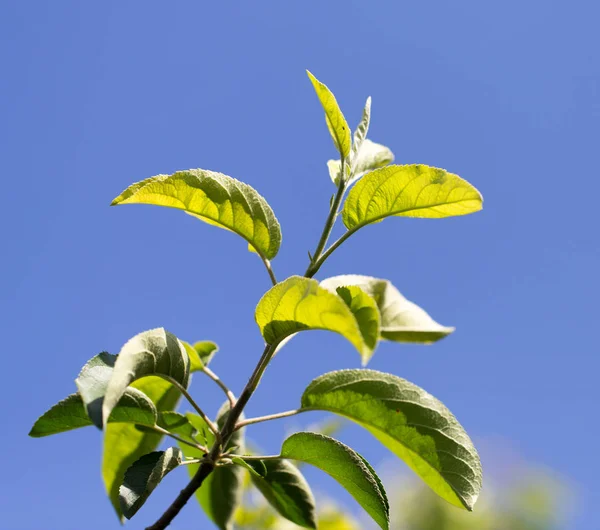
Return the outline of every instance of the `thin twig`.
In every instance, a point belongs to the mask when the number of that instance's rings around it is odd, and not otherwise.
[[[258,252],[258,253],[266,268],[271,280],[272,284],[275,285],[277,284],[277,280],[276,278],[270,262],[262,253]]]
[[[212,380],[223,390],[227,397],[231,407],[233,407],[236,400],[235,396],[216,374],[210,369],[206,366],[202,367],[202,372],[204,373]]]
[[[170,382],[177,387],[179,391],[183,394],[196,411],[206,423],[217,439],[220,441],[220,434],[218,426],[209,418],[197,404],[189,393],[188,393],[186,388],[182,386],[179,382],[169,376],[165,375],[161,375],[159,376]]]
[[[188,445],[202,451],[204,453],[208,452],[208,449],[204,446],[200,444],[194,443],[184,439],[173,433],[157,425],[153,426],[143,426],[156,432],[170,437],[176,440],[181,443]]]
[[[235,430],[237,430],[248,425],[259,423],[276,419],[288,417],[299,414],[306,411],[302,409],[296,409],[279,413],[246,419],[238,422],[235,427]]]

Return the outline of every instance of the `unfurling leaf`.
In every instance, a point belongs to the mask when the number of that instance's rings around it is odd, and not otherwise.
[[[331,476],[343,486],[367,512],[382,529],[387,530],[389,526],[389,505],[384,491],[380,481],[372,469],[359,454],[340,442],[325,435],[307,432],[300,432],[291,436],[284,441],[281,452],[282,457],[307,463],[319,468]]]
[[[378,222],[389,216],[400,216],[424,218],[437,218],[469,214],[481,209],[483,200],[479,191],[466,181],[457,176],[444,170],[423,165],[391,165],[368,173],[351,189],[343,207],[342,218],[345,226],[354,231],[368,224]]]
[[[447,336],[454,331],[454,328],[442,326],[435,321],[420,307],[406,299],[389,281],[362,275],[343,275],[326,279],[321,282],[322,286],[330,290],[346,286],[357,286],[375,300],[381,316],[381,338],[392,341],[414,343],[429,344]]]
[[[157,328],[137,335],[128,341],[121,350],[114,364],[113,371],[107,386],[102,407],[102,416],[104,425],[113,409],[129,385],[136,380],[146,376],[154,375],[170,378],[186,388],[189,381],[189,357],[182,343],[172,334],[162,328]]]
[[[278,252],[281,241],[281,232],[279,224],[272,210],[264,198],[250,186],[224,174],[199,169],[176,172],[171,175],[159,175],[134,184],[113,200],[112,205],[141,203],[176,208],[184,211],[210,224],[235,232],[246,240],[259,253],[267,259],[272,259]]]
[[[307,69],[307,73],[311,81],[325,112],[326,122],[335,145],[340,154],[341,158],[345,158],[349,155],[351,147],[351,138],[350,129],[344,116],[338,105],[335,97],[326,85],[317,80]]]
[[[190,372],[202,371],[204,367],[209,365],[210,362],[218,350],[218,346],[213,341],[198,341],[192,345],[184,341],[181,341],[185,348],[190,360]]]
[[[316,329],[333,331],[343,336],[351,342],[359,352],[365,364],[371,356],[374,348],[373,337],[368,334],[373,332],[372,326],[364,325],[363,314],[359,314],[362,325],[358,322],[352,310],[341,297],[319,286],[316,280],[298,276],[292,276],[271,288],[258,303],[255,314],[256,321],[267,344],[275,344],[298,331]],[[366,299],[355,291],[355,309],[360,310]],[[370,309],[376,308],[374,301]]]
[[[352,176],[349,180],[347,185],[350,186],[358,180],[368,172],[386,166],[394,161],[394,154],[389,148],[383,145],[373,142],[369,139],[365,139],[352,166]],[[340,172],[340,160],[329,160],[327,163],[329,172],[333,182],[337,184],[336,177]]]
[[[302,396],[301,405],[303,409],[328,411],[349,418],[365,428],[408,465],[440,496],[454,505],[472,510],[479,494],[482,476],[479,457],[469,437],[453,415],[441,402],[414,384],[393,375],[370,370],[343,370],[326,374],[314,380],[307,388]]]
[[[280,459],[270,460],[244,460],[236,457],[233,462],[244,467],[250,471],[252,482],[274,508],[285,518],[302,527],[317,529],[314,497],[310,487],[301,473],[295,466],[286,460]]]
[[[123,514],[130,520],[146,501],[152,492],[166,475],[181,464],[182,460],[182,453],[180,449],[176,447],[171,447],[164,451],[159,451],[150,453],[143,456],[131,465],[124,475],[124,481],[120,489],[120,501]]]

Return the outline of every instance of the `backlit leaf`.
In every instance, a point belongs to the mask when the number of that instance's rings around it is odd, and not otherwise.
[[[287,337],[298,331],[315,329],[328,330],[338,333],[350,341],[360,353],[364,363],[368,361],[373,351],[372,345],[366,342],[361,332],[361,328],[352,311],[341,297],[319,286],[318,281],[298,276],[292,276],[271,288],[258,303],[255,314],[256,321],[267,344],[276,344]]]
[[[397,342],[419,343],[428,344],[437,341],[453,332],[455,328],[442,326],[435,321],[420,307],[406,299],[389,281],[362,275],[343,275],[326,279],[321,282],[322,286],[328,289],[338,289],[342,286],[357,286],[375,300],[381,316],[381,338]]]
[[[171,447],[164,451],[159,451],[150,453],[143,456],[135,462],[128,469],[125,474],[123,483],[120,488],[120,501],[123,514],[129,519],[141,508],[152,492],[166,475],[181,464],[182,460],[182,453],[180,449],[176,447]]]
[[[367,512],[382,529],[387,530],[389,526],[389,508],[387,498],[379,480],[370,466],[366,465],[364,459],[349,447],[334,439],[321,434],[305,432],[300,432],[291,436],[284,441],[281,452],[282,457],[307,463],[319,468],[331,476],[343,486]]]
[[[218,350],[218,346],[212,341],[198,341],[192,345],[184,341],[181,341],[183,344],[187,352],[190,359],[190,372],[201,371],[204,367],[208,365]]]
[[[415,471],[437,494],[454,505],[472,510],[479,494],[482,475],[479,457],[469,437],[453,415],[441,402],[417,386],[394,375],[364,369],[332,372],[315,379],[306,389],[301,400],[302,408],[310,410],[324,410],[344,416],[364,427]]]
[[[326,85],[317,80],[307,69],[307,73],[311,81],[325,112],[326,122],[335,145],[342,159],[349,155],[351,147],[351,138],[350,129],[342,112],[339,107],[335,97]]]
[[[457,176],[444,170],[423,165],[391,165],[368,173],[351,189],[345,202],[342,213],[343,222],[348,229],[355,230],[368,224],[378,222],[389,216],[400,216],[426,218],[436,218],[463,215],[475,212],[482,208],[482,196],[471,184]]]
[[[281,233],[279,224],[272,210],[264,198],[248,185],[226,175],[208,170],[192,169],[178,172],[171,175],[159,175],[134,184],[113,200],[112,205],[141,203],[176,208],[184,211],[210,224],[235,232],[243,238],[267,259],[272,259],[278,252],[281,241]]]

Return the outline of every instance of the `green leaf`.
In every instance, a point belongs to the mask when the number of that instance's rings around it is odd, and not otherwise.
[[[98,428],[102,429],[102,407],[107,387],[113,372],[114,365],[117,357],[106,352],[102,352],[88,361],[75,381],[89,417]],[[157,417],[157,412],[151,400],[140,391],[127,388],[111,414],[109,421],[116,421],[136,423],[143,425],[155,425]]]
[[[419,387],[394,375],[364,369],[332,372],[315,379],[306,389],[301,400],[301,408],[311,410],[324,410],[344,416],[363,426],[410,467],[440,496],[454,505],[472,510],[480,491],[482,475],[479,457],[469,437],[453,415],[442,403]]]
[[[343,114],[338,105],[335,97],[326,85],[317,80],[307,69],[307,73],[312,83],[321,104],[325,112],[326,122],[335,145],[342,159],[349,155],[351,147],[351,140],[350,129]]]
[[[343,486],[367,512],[382,529],[387,530],[389,526],[389,509],[386,496],[382,494],[381,483],[374,473],[361,456],[350,448],[338,441],[321,434],[306,432],[300,432],[291,436],[284,441],[281,452],[282,457],[307,463],[319,468],[331,476]]]
[[[330,290],[346,286],[357,286],[375,300],[381,316],[381,338],[392,341],[414,343],[429,344],[447,336],[454,331],[454,328],[442,326],[431,318],[423,309],[406,299],[389,281],[362,275],[343,275],[326,279],[321,282],[322,286]]]
[[[373,298],[358,286],[341,286],[336,289],[336,293],[342,298],[352,313],[359,326],[360,331],[364,341],[370,351],[370,355],[363,355],[363,364],[366,364],[373,354],[378,342],[380,333],[380,316],[378,306]]]
[[[389,216],[400,216],[424,218],[437,218],[469,214],[481,209],[483,200],[479,192],[471,184],[457,176],[444,170],[423,165],[391,165],[368,173],[352,188],[345,202],[342,213],[342,218],[346,227],[354,231],[368,224],[378,222]]]
[[[189,381],[189,357],[182,343],[172,334],[162,328],[158,328],[138,334],[127,342],[121,350],[114,364],[112,375],[109,380],[102,406],[102,415],[104,424],[114,408],[129,385],[136,380],[146,376],[154,375],[171,378],[186,388]]]
[[[185,415],[171,411],[165,411],[160,413],[159,414],[157,424],[164,429],[165,429],[172,433],[189,440],[193,440],[197,432],[195,428],[190,421]]]
[[[122,519],[119,497],[119,488],[122,483],[126,470],[137,460],[144,455],[157,449],[163,435],[151,432],[143,432],[137,429],[134,424],[120,423],[110,423],[105,427],[104,434],[102,473],[107,493],[118,516]],[[180,397],[180,391],[166,380],[154,376],[150,376],[136,381],[131,386],[141,391],[152,401],[159,412],[170,411],[175,408]]]
[[[75,429],[92,425],[92,423],[85,410],[81,396],[76,393],[70,395],[53,406],[40,417],[35,423],[29,433],[30,437],[41,437],[60,433]]]
[[[228,466],[219,466],[205,479],[201,488],[196,491],[196,498],[207,515],[220,530],[231,530],[233,526],[233,515],[241,500],[243,485],[243,469],[235,464]],[[200,416],[188,412],[186,415],[199,434],[197,438],[210,447],[214,442],[214,435]],[[227,447],[239,446],[243,452],[244,444],[244,437],[243,428],[235,432]],[[202,452],[189,446],[180,446],[188,457],[202,458]],[[228,412],[228,403],[222,407],[217,416],[217,423],[221,428]],[[194,476],[200,464],[187,465],[190,476]]]
[[[204,367],[209,365],[210,362],[218,350],[218,346],[214,342],[208,341],[198,341],[192,345],[184,341],[181,341],[183,344],[190,359],[190,372],[202,371]]]
[[[281,232],[279,224],[272,210],[264,198],[251,187],[233,178],[220,173],[198,169],[177,172],[171,175],[159,175],[134,184],[113,200],[112,205],[127,204],[150,204],[180,209],[208,223],[234,232],[242,237],[267,259],[272,259],[278,252],[281,241]]]
[[[394,161],[394,153],[386,146],[373,142],[369,139],[365,139],[362,144],[357,157],[355,157],[352,167],[352,176],[348,182],[348,186],[353,184],[368,172],[388,165]],[[340,171],[340,160],[329,160],[327,163],[330,176],[337,185],[336,178]]]
[[[84,402],[79,394],[75,393],[62,400],[47,411],[36,421],[29,434],[33,437],[41,437],[60,433],[83,427],[91,426],[93,423],[86,412]],[[157,413],[153,403],[140,391],[130,387],[113,410],[108,423],[133,423],[141,425],[154,425],[157,417]]]
[[[304,330],[317,329],[333,331],[343,336],[351,342],[360,353],[364,364],[372,356],[373,348],[362,334],[360,326],[352,311],[341,297],[319,286],[318,281],[298,276],[293,276],[274,286],[262,297],[257,306],[255,314],[256,321],[267,344],[274,345],[296,332]]]
[[[182,460],[182,453],[180,449],[176,447],[171,447],[164,451],[159,451],[150,453],[143,456],[139,459],[129,468],[125,474],[123,483],[120,489],[120,501],[123,514],[130,520],[146,501],[152,492],[166,475],[181,464]]]
[[[274,508],[285,518],[302,527],[309,528],[317,528],[314,497],[310,487],[301,473],[294,465],[284,459],[270,460],[246,460],[235,458],[234,463],[241,465],[250,471],[252,482]]]

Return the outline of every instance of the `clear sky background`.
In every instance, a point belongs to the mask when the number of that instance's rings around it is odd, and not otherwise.
[[[480,446],[508,446],[525,461],[551,468],[573,486],[578,499],[571,528],[588,530],[598,523],[598,314],[600,255],[598,228],[600,109],[599,10],[595,1],[486,1],[451,2],[349,1],[146,2],[2,2],[0,9],[0,148],[2,152],[2,240],[0,317],[3,345],[0,528],[8,530],[106,530],[119,527],[100,480],[101,435],[93,428],[34,441],[26,436],[33,421],[52,404],[72,392],[79,367],[102,349],[116,353],[129,337],[160,325],[186,340],[212,339],[222,346],[213,367],[238,393],[260,354],[262,341],[253,319],[254,305],[270,284],[262,265],[241,239],[176,211],[149,207],[109,207],[110,200],[131,183],[155,174],[196,167],[220,171],[249,183],[267,198],[282,224],[284,244],[273,265],[279,278],[302,272],[317,241],[333,190],[324,162],[335,155],[318,102],[304,71],[307,67],[334,91],[352,127],[358,122],[366,96],[374,97],[370,137],[393,148],[398,163],[426,163],[458,173],[481,190],[486,200],[483,213],[438,221],[393,219],[363,230],[337,251],[318,277],[357,272],[389,279],[441,323],[458,327],[454,335],[431,347],[382,343],[369,367],[409,378],[445,402]],[[317,375],[335,369],[359,366],[359,356],[342,338],[319,331],[298,336],[276,359],[248,408],[249,416],[296,408],[301,391]],[[156,519],[187,480],[184,472],[172,474],[128,527],[140,528]],[[277,450],[285,431],[318,419],[310,416],[258,426],[249,433],[270,453]],[[340,435],[377,465],[390,457],[371,437],[351,427]],[[335,483],[318,472],[308,474],[316,490],[357,508]],[[190,504],[172,529],[208,528],[201,510]],[[222,398],[198,375],[192,393],[213,412]],[[502,467],[495,451],[482,450],[486,479]]]

